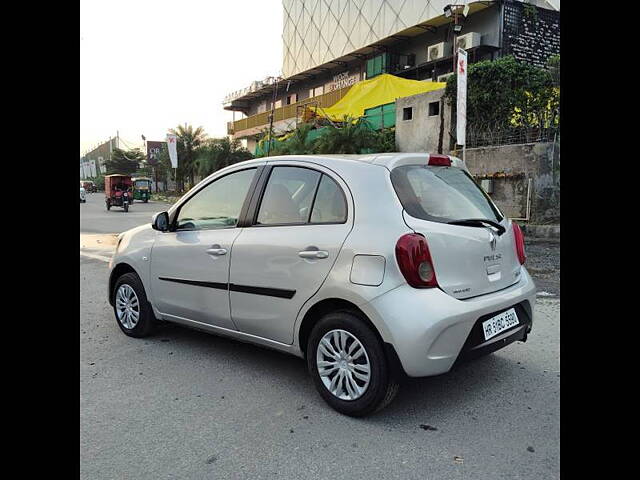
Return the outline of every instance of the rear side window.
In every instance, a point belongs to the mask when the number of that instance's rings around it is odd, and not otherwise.
[[[461,169],[453,167],[410,165],[395,168],[391,174],[391,180],[397,195],[407,213],[414,217],[432,221],[445,222],[464,219],[479,218],[493,220],[499,222],[504,217],[490,199],[466,172]]]
[[[257,218],[257,223],[265,225],[300,224],[307,223],[316,189],[322,173],[310,169],[295,167],[274,167],[269,178]]]
[[[278,166],[273,168],[266,186],[256,220],[256,225],[294,225],[340,223],[346,222],[347,212],[346,200],[342,190],[335,181],[328,176],[320,172],[309,168],[282,166]]]

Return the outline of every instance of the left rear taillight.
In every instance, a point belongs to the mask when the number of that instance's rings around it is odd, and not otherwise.
[[[398,240],[395,248],[396,258],[400,269],[408,284],[415,288],[430,288],[438,286],[435,270],[433,264],[426,239],[423,235],[413,233],[402,235]]]
[[[512,222],[512,226],[514,235],[515,245],[517,256],[520,264],[524,264],[526,260],[525,246],[524,241],[524,236],[520,227],[516,222]]]

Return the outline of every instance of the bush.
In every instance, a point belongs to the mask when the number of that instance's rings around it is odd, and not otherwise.
[[[475,132],[508,130],[519,127],[546,127],[559,125],[559,89],[554,87],[553,78],[550,71],[525,63],[517,62],[513,56],[507,56],[494,61],[483,61],[468,66],[467,121],[468,129]],[[445,93],[445,97],[455,108],[457,96],[457,74],[448,77]]]

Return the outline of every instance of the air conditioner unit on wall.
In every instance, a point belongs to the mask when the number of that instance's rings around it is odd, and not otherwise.
[[[481,35],[476,32],[470,32],[465,34],[458,37],[457,40],[457,48],[461,48],[467,50],[474,47],[481,45]]]
[[[449,76],[453,75],[453,72],[450,73],[444,74],[438,76],[437,79],[438,82],[446,82]]]
[[[437,60],[444,57],[452,54],[452,46],[450,42],[443,42],[433,45],[427,47],[427,61],[432,61]]]

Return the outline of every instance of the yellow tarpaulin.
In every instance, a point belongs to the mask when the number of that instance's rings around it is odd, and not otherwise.
[[[443,82],[428,82],[405,79],[388,74],[382,74],[371,79],[362,81],[354,84],[344,97],[331,107],[317,110],[318,115],[324,116],[334,121],[343,121],[345,116],[350,116],[355,118],[363,116],[366,109],[394,102],[398,98],[405,97],[444,88],[447,84]]]

